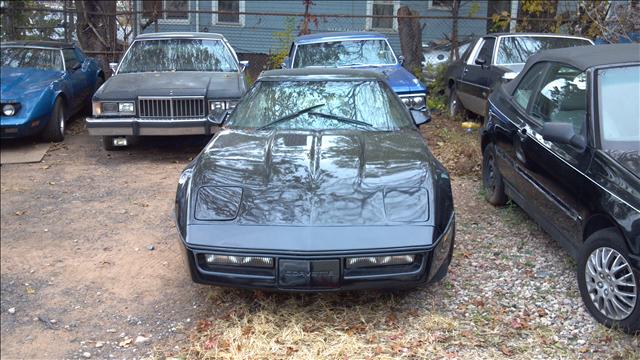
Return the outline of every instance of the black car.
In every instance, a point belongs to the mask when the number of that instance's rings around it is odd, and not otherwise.
[[[445,169],[431,154],[416,126],[429,119],[419,110],[408,110],[379,73],[365,70],[315,68],[266,71],[227,119],[224,126],[180,176],[175,205],[177,226],[193,281],[207,284],[291,291],[329,291],[353,289],[415,286],[445,277],[452,254],[454,239],[454,212],[449,176]],[[213,117],[222,123],[225,112],[217,112]]]
[[[489,98],[489,108],[482,133],[483,179],[487,200],[494,205],[504,205],[509,197],[540,224],[551,236],[559,241],[578,262],[577,272],[579,288],[587,309],[600,322],[609,327],[618,327],[632,333],[640,330],[640,105],[640,44],[577,47],[545,51],[530,58],[521,74],[514,80],[498,88]]]
[[[489,34],[474,41],[461,56],[448,67],[445,77],[447,84],[446,93],[449,98],[449,116],[455,117],[463,113],[465,109],[480,116],[484,116],[486,112],[486,101],[492,89],[503,81],[507,81],[516,77],[530,56],[542,50],[589,45],[594,44],[590,39],[565,35],[524,33],[513,34],[506,33],[504,34]]]
[[[127,137],[153,135],[185,135],[212,134],[214,126],[208,115],[213,109],[232,110],[248,88],[244,71],[249,62],[239,61],[233,49],[222,35],[209,33],[167,33],[140,34],[130,46],[119,65],[114,76],[108,79],[93,97],[93,117],[86,120],[90,135],[103,136],[103,145],[109,151],[128,144]]]

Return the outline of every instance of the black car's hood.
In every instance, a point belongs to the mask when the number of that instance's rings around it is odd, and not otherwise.
[[[222,130],[203,151],[195,165],[191,185],[191,214],[195,214],[193,221],[214,219],[231,221],[241,224],[296,225],[348,225],[413,223],[418,224],[432,223],[429,213],[430,204],[433,200],[432,156],[418,131],[409,129],[394,132],[328,131],[324,132],[298,131],[254,131]]]
[[[112,77],[94,94],[94,100],[118,100],[135,99],[139,96],[205,96],[209,98],[240,98],[244,92],[244,82],[242,78],[242,73],[230,72],[171,72],[149,73],[131,73],[119,74]]]

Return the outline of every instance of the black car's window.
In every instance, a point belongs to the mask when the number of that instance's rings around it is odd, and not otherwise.
[[[490,64],[492,59],[494,44],[495,46],[495,38],[491,37],[489,37],[484,39],[484,42],[481,47],[476,58],[477,59],[484,59],[486,62],[486,64]]]
[[[3,47],[0,52],[0,56],[2,67],[23,68],[33,68],[45,70],[63,71],[63,67],[62,58],[58,49],[27,48],[28,47]]]
[[[389,131],[413,126],[403,105],[388,87],[378,81],[370,80],[321,80],[299,81],[259,81],[238,105],[229,118],[227,126],[235,128],[259,128],[289,115],[301,112],[301,114],[273,126],[274,128],[315,130],[330,129],[344,129],[365,128],[354,123],[342,120],[352,120],[369,124],[366,128]]]
[[[623,152],[640,150],[640,107],[637,100],[640,99],[640,66],[634,66],[620,67],[598,70],[597,74],[598,84],[598,101],[600,133],[602,148],[606,150]]]
[[[546,66],[546,63],[537,63],[530,68],[524,76],[514,91],[513,96],[513,100],[525,111],[528,107],[529,103],[533,96],[537,85],[544,70]]]
[[[592,45],[592,43],[585,39],[547,36],[507,36],[501,38],[497,53],[496,64],[502,65],[515,64],[524,64],[530,56],[540,51],[550,49],[580,46]]]
[[[531,110],[531,116],[535,119],[542,122],[559,122],[572,124],[577,134],[583,134],[586,123],[587,97],[587,87],[586,74],[578,69],[562,64],[552,63],[549,68],[540,86]]]
[[[224,43],[220,40],[192,39],[163,39],[161,40],[153,40],[135,41],[123,59],[119,69],[118,73],[155,72],[190,71],[215,72],[234,72],[238,71],[235,58]]]
[[[80,61],[79,61],[75,52],[73,48],[66,48],[68,49],[63,49],[62,52],[64,57],[65,65],[67,70],[72,70],[76,66],[80,64]]]
[[[349,40],[347,41],[337,41],[298,45],[293,64],[293,68],[299,68],[315,66],[330,66],[328,67],[341,66],[376,65],[396,64],[396,59],[391,49],[386,40]]]

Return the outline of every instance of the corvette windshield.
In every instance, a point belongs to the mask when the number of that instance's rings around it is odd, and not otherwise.
[[[155,72],[191,71],[210,72],[233,72],[237,71],[235,59],[223,42],[219,40],[187,39],[168,39],[164,40],[147,40],[134,42],[122,61],[118,73]]]
[[[620,151],[632,151],[637,153],[640,149],[640,108],[636,99],[640,99],[640,66],[632,66],[604,69],[598,71],[598,103],[600,123],[600,132],[603,150]]]
[[[411,126],[411,123],[402,104],[387,87],[374,80],[362,80],[296,81],[259,81],[230,115],[227,125],[234,128],[253,128],[260,129],[267,128],[313,130],[332,129],[353,129],[389,131]]]
[[[2,67],[23,68],[33,68],[45,70],[63,71],[63,65],[60,50],[54,49],[31,48],[23,47],[4,47],[1,51],[1,61]]]
[[[298,68],[317,66],[328,67],[340,67],[364,65],[381,65],[396,64],[396,59],[391,49],[385,40],[350,40],[344,41],[327,42],[299,45],[296,51],[293,67]]]

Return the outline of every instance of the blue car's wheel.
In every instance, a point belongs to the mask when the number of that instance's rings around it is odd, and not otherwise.
[[[64,140],[65,123],[66,119],[64,104],[61,98],[57,98],[51,116],[42,134],[43,140],[50,142],[59,142]]]

